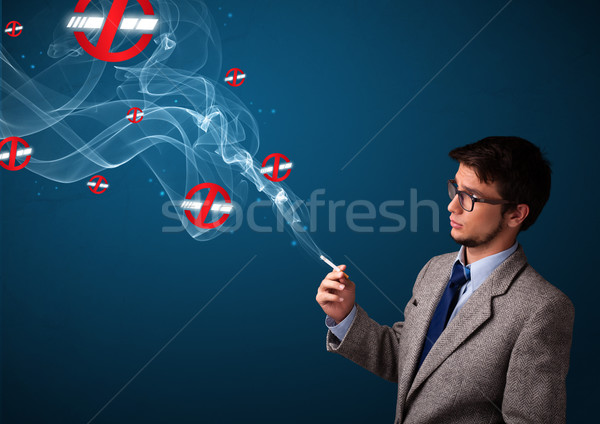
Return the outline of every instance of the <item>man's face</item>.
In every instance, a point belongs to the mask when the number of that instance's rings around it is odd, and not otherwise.
[[[476,247],[486,245],[496,238],[505,227],[504,220],[501,214],[502,206],[476,202],[471,212],[467,212],[461,207],[457,196],[448,204],[452,229],[450,235],[458,243],[467,247]],[[465,191],[473,196],[488,199],[502,199],[497,190],[496,183],[486,184],[480,181],[472,168],[461,164],[454,178],[459,190]]]

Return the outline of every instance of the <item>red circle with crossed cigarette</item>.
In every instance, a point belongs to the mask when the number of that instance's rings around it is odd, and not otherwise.
[[[93,183],[95,178],[97,181],[94,185],[90,185],[88,184],[89,189],[94,193],[96,194],[100,194],[107,190],[108,186],[106,178],[100,175],[97,175],[92,177],[92,178],[88,181]],[[100,184],[104,184],[103,188]],[[102,188],[101,190],[99,189]]]
[[[108,62],[118,62],[128,60],[142,52],[147,46],[152,38],[152,33],[144,33],[135,45],[126,50],[118,52],[110,52],[110,50],[127,5],[128,0],[114,0],[108,14],[96,45],[93,45],[88,39],[84,32],[75,30],[74,34],[76,39],[82,48],[89,54],[97,59]],[[154,15],[153,7],[148,0],[136,0],[142,8],[144,15]],[[76,13],[84,13],[91,0],[79,0],[74,11]]]
[[[245,75],[243,71],[241,69],[237,68],[232,68],[227,72],[225,81],[230,85],[235,87],[240,85],[244,83],[245,79]],[[240,76],[240,80],[238,83],[238,72]]]
[[[263,161],[261,167],[265,168],[268,162],[271,158],[275,158],[274,161],[272,175],[269,175],[266,171],[264,174],[265,177],[270,180],[276,182],[285,180],[290,174],[291,168],[288,169],[286,173],[282,176],[278,176],[280,164],[281,159],[283,159],[285,163],[289,163],[290,161],[285,155],[278,153],[273,153],[266,157]]]
[[[127,115],[128,120],[133,123],[140,123],[143,118],[143,112],[140,108],[134,107],[133,107],[128,110]]]
[[[201,183],[190,190],[186,196],[186,199],[190,200],[198,191],[205,189],[209,189],[209,192],[202,204],[198,217],[194,217],[189,210],[185,210],[185,214],[191,223],[201,228],[208,229],[215,228],[223,224],[230,214],[224,214],[216,221],[208,223],[206,221],[207,216],[213,204],[217,194],[220,193],[225,200],[225,203],[230,204],[231,200],[229,194],[220,186],[214,183]]]
[[[6,28],[5,33],[12,37],[16,37],[20,35],[22,31],[23,27],[22,26],[19,22],[15,21],[11,21],[7,24]],[[12,30],[9,30],[9,28],[12,24]],[[18,29],[18,32],[15,31]]]
[[[31,154],[27,155],[24,161],[20,165],[16,165],[16,160],[17,156],[26,156],[23,154],[18,154],[18,148],[19,144],[23,144],[23,150],[31,148],[26,141],[18,137],[9,137],[0,142],[0,162],[0,166],[8,170],[12,171],[16,171],[24,168],[29,162],[31,158]],[[9,159],[8,165],[3,162],[6,153],[1,153],[3,146],[10,142],[11,144],[10,151],[7,157],[5,157]]]

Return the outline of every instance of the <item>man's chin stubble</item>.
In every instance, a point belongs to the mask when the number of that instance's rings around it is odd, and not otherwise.
[[[455,238],[450,232],[450,237],[458,244],[463,246],[473,248],[471,247],[476,247],[480,245],[476,240],[472,239],[463,239]]]
[[[462,239],[456,238],[452,236],[452,232],[449,233],[450,237],[457,243],[466,247],[472,248],[477,247],[488,244],[495,239],[502,230],[502,223],[501,221],[497,228],[491,233],[486,236],[484,240],[477,240],[470,238]]]

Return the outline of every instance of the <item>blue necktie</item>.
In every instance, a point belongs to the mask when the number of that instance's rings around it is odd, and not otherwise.
[[[446,326],[451,315],[458,301],[460,289],[470,278],[470,272],[469,268],[465,268],[459,261],[455,262],[451,277],[446,287],[435,311],[433,316],[427,333],[419,363],[419,368],[432,347],[443,331]]]

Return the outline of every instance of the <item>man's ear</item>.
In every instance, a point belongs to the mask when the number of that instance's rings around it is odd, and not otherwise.
[[[522,222],[526,219],[529,214],[529,206],[525,204],[517,204],[516,207],[508,211],[507,212],[507,225],[510,227],[516,227],[522,224]]]

